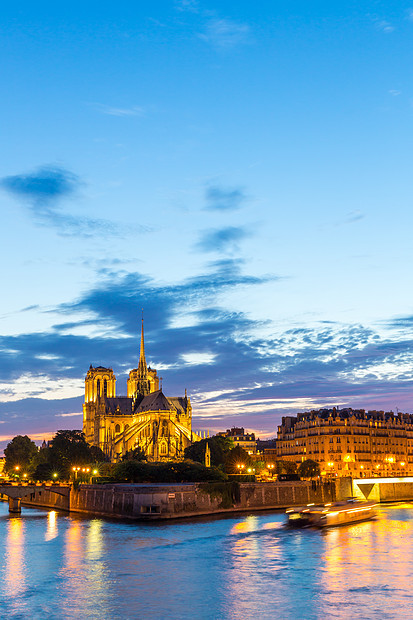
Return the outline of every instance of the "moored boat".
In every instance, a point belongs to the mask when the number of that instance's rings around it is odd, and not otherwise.
[[[311,504],[304,507],[292,508],[286,511],[288,518],[288,525],[296,527],[328,527],[344,525],[366,520],[373,519],[376,515],[376,503],[371,501],[364,501],[353,498],[349,498],[348,500],[320,505]]]

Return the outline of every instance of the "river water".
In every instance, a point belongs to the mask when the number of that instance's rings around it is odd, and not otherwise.
[[[413,618],[413,504],[381,506],[377,521],[322,531],[285,529],[283,513],[266,513],[156,524],[121,522],[97,518],[85,518],[49,510],[23,508],[22,516],[9,516],[7,503],[0,503],[1,587],[0,617],[28,619],[121,620],[131,619],[210,620],[331,619]]]

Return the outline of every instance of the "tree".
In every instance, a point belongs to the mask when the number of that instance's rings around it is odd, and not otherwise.
[[[247,469],[251,466],[251,460],[248,454],[241,446],[237,445],[227,452],[225,456],[225,470],[229,473],[244,473],[245,475]],[[245,466],[241,469],[238,465],[242,465]]]
[[[311,459],[307,459],[300,464],[298,468],[298,474],[302,477],[307,478],[311,478],[316,477],[320,475],[320,468],[319,464],[315,461]]]
[[[127,461],[131,460],[136,461],[146,461],[146,456],[144,452],[139,445],[136,448],[129,450],[122,456],[121,460],[123,461]]]
[[[187,482],[222,481],[226,481],[226,475],[221,471],[213,466],[208,468],[197,462],[186,461],[177,462],[148,463],[140,461],[126,460],[116,464],[113,471],[113,475],[117,480],[137,483],[146,482],[176,483]]]
[[[5,471],[9,473],[17,470],[14,468],[19,467],[18,472],[23,473],[27,473],[30,469],[30,465],[32,460],[38,451],[36,444],[26,435],[24,436],[17,435],[19,436],[14,437],[4,450],[5,458]]]
[[[275,467],[273,473],[280,474],[289,474],[296,473],[297,469],[296,463],[292,461],[281,460],[277,460],[276,462],[275,460]]]
[[[204,464],[205,462],[205,455],[206,445],[208,442],[211,454],[211,466],[224,466],[227,454],[234,446],[233,441],[229,438],[217,435],[210,438],[206,438],[196,442],[184,450],[184,458]]]
[[[49,447],[40,450],[33,462],[33,466],[35,478],[41,480],[46,479],[50,479],[53,473],[57,473],[60,479],[69,479],[73,466],[80,466],[107,460],[103,452],[98,447],[89,445],[86,441],[83,432],[79,430],[59,430],[50,443]]]

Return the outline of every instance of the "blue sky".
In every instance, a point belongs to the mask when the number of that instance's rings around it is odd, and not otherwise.
[[[167,0],[158,2],[8,3],[0,15],[2,95],[0,102],[2,151],[0,182],[2,277],[0,340],[0,443],[20,432],[40,438],[60,428],[80,428],[84,375],[90,363],[112,366],[118,378],[118,394],[126,392],[125,375],[137,363],[140,308],[145,308],[148,359],[162,373],[166,395],[180,394],[187,388],[194,406],[194,428],[217,430],[240,424],[264,436],[274,436],[280,416],[327,404],[413,411],[412,356],[413,296],[410,273],[412,264],[413,4],[398,2],[206,2]]]

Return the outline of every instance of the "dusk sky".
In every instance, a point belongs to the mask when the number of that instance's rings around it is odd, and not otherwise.
[[[90,364],[112,367],[118,379],[117,395],[126,394],[126,374],[138,364],[140,313],[144,308],[147,360],[162,376],[165,395],[182,395],[186,387],[193,405],[194,429],[220,430],[240,425],[262,437],[274,437],[281,416],[327,405],[413,412],[413,293],[411,273],[413,258],[413,3],[368,1],[316,2],[159,0],[155,2],[29,2],[3,3],[0,17],[2,96],[0,100],[2,159],[0,180],[2,277],[0,381],[0,447],[18,433],[40,440],[63,428],[81,428],[85,374]]]

